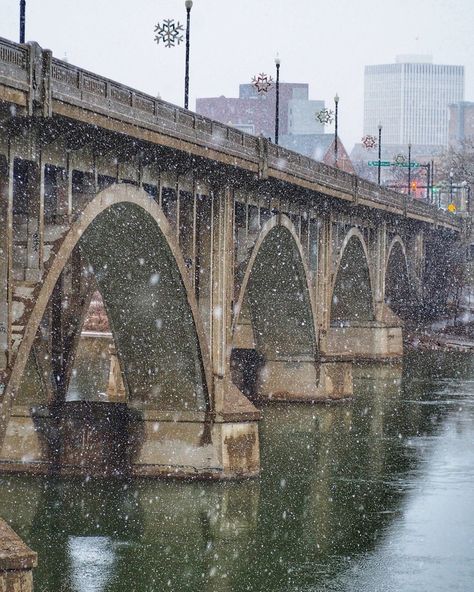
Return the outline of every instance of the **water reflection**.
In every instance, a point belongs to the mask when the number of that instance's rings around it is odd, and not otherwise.
[[[114,574],[115,553],[113,544],[110,538],[101,536],[95,537],[86,537],[70,536],[67,545],[68,556],[71,564],[71,572],[70,576],[73,592],[101,592],[106,589]]]
[[[407,359],[404,369],[400,366],[367,366],[355,370],[357,399],[352,404],[316,405],[273,405],[265,407],[262,428],[262,477],[258,480],[239,483],[194,483],[105,480],[101,481],[43,480],[22,477],[0,478],[0,512],[41,556],[36,576],[36,591],[77,590],[140,591],[159,590],[287,591],[430,590],[469,589],[474,579],[474,517],[474,357],[454,355],[425,355]]]

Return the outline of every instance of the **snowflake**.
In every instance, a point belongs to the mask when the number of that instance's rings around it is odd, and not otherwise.
[[[164,19],[162,24],[158,23],[155,27],[155,41],[159,44],[161,40],[167,48],[173,47],[180,44],[183,40],[183,36],[181,33],[184,29],[183,25],[180,24],[179,21],[175,23],[173,19]]]
[[[316,117],[320,122],[322,124],[328,124],[332,123],[333,119],[333,111],[326,108],[323,108],[322,110],[316,113]]]
[[[407,159],[404,155],[400,153],[400,154],[395,155],[393,159],[395,163],[395,164],[400,165],[406,164],[405,163]]]
[[[362,143],[367,150],[374,149],[377,145],[377,140],[375,136],[371,135],[365,135],[362,139]]]
[[[260,73],[252,78],[252,83],[258,92],[258,93],[262,92],[267,93],[269,89],[272,85],[273,81],[272,77],[263,73]]]

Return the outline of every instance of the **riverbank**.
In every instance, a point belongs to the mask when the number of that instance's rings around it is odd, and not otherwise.
[[[442,324],[438,323],[427,326],[407,327],[404,333],[404,344],[405,350],[430,351],[447,351],[474,352],[474,320],[463,324],[453,326],[448,324]]]

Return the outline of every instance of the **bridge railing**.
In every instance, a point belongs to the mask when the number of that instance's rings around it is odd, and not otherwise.
[[[22,45],[0,38],[0,80],[19,89],[28,91],[29,86],[39,85],[35,77],[42,76],[47,82],[41,82],[43,90],[43,100],[50,105],[54,99],[121,119],[137,125],[142,125],[178,140],[186,140],[248,161],[258,166],[262,157],[259,138],[192,112],[104,77],[55,58],[44,59],[49,52],[43,51],[35,44]],[[431,204],[410,200],[406,196],[300,154],[268,142],[268,168],[281,171],[328,189],[346,194],[347,198],[356,201],[360,199],[389,207],[400,212],[415,211],[421,216],[453,223],[453,215],[440,211],[435,213],[436,207]],[[42,95],[34,90],[35,101]],[[35,62],[41,60],[40,69]]]
[[[29,57],[29,48],[26,46],[22,46],[2,38],[0,38],[0,82],[9,82],[20,83],[22,87],[26,89],[29,81],[28,71]]]

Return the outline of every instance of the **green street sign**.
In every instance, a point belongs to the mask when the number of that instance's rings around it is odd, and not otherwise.
[[[416,168],[420,166],[419,162],[415,162],[407,163],[409,162],[401,163],[386,161],[380,161],[380,166],[392,166]],[[368,166],[379,166],[379,161],[368,161]]]

